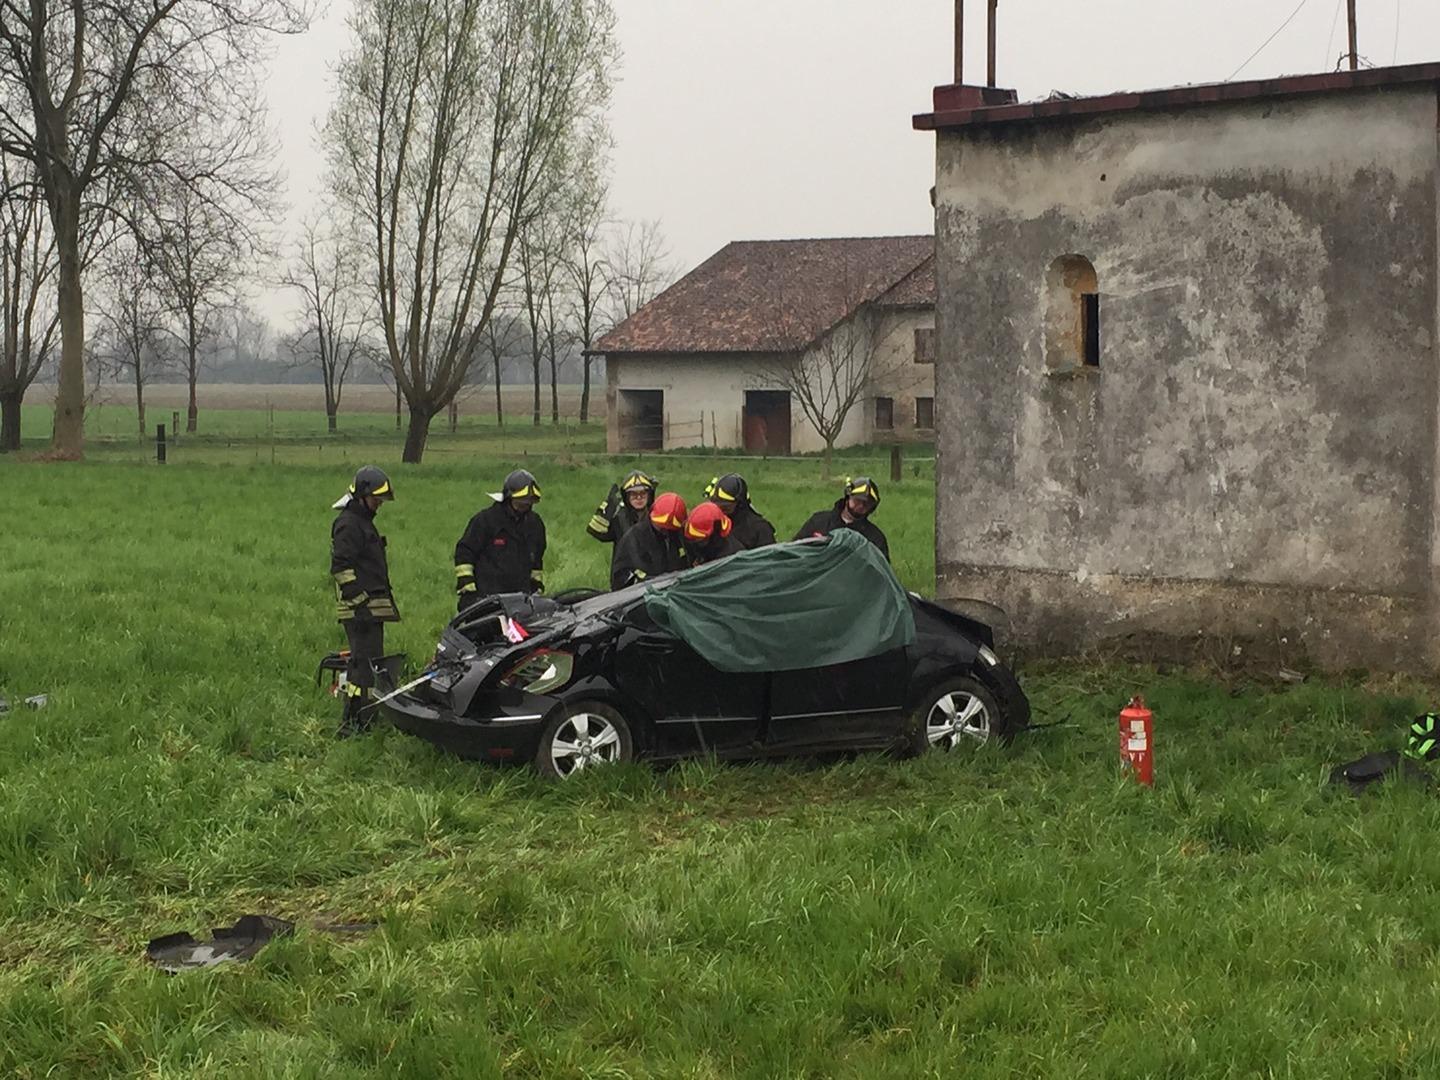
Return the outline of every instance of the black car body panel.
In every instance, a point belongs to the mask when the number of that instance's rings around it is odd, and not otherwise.
[[[666,587],[666,577],[640,585],[566,602],[519,594],[490,597],[455,618],[444,632],[426,683],[388,698],[384,706],[397,727],[462,756],[495,760],[532,760],[547,722],[574,702],[603,703],[618,711],[631,729],[637,757],[672,760],[696,755],[755,757],[806,751],[894,746],[901,742],[907,717],[938,687],[959,675],[977,678],[994,696],[1011,731],[1029,723],[1029,704],[1014,677],[994,655],[990,628],[910,593],[916,629],[915,643],[868,658],[823,668],[755,673],[722,673],[650,619],[644,601],[646,587]]]

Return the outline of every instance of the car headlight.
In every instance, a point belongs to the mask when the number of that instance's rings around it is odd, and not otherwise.
[[[512,668],[499,680],[502,685],[538,694],[559,688],[569,681],[573,673],[573,656],[567,652],[545,649],[540,649],[528,655]]]
[[[1000,662],[998,656],[988,647],[981,645],[978,651],[981,658],[988,666],[993,667],[998,666]]]

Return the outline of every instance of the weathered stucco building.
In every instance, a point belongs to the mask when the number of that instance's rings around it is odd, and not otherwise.
[[[608,451],[714,446],[780,454],[823,450],[825,442],[807,415],[802,396],[859,393],[837,434],[836,447],[888,439],[929,438],[933,434],[934,244],[931,236],[732,242],[599,340],[592,351],[606,358]],[[839,416],[832,402],[816,400],[814,407],[822,416]]]
[[[981,87],[941,87],[915,127],[937,132],[937,578],[941,596],[976,598],[1006,609],[1015,643],[1051,653],[1110,643],[1145,653],[1306,656],[1326,666],[1426,667],[1440,658],[1440,423],[1440,358],[1437,354],[1437,100],[1440,64],[1023,104]]]

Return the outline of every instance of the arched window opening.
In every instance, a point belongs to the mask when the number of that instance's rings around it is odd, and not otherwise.
[[[1069,254],[1056,259],[1046,272],[1045,352],[1047,368],[1052,373],[1069,372],[1087,368],[1099,368],[1101,360],[1100,297],[1096,272],[1092,263],[1082,255]]]

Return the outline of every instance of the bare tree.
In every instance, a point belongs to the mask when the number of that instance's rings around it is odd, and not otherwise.
[[[40,187],[15,158],[0,154],[0,180],[5,188],[0,198],[0,302],[3,321],[3,350],[0,354],[0,452],[19,450],[21,433],[21,410],[26,392],[53,355],[59,317],[53,302],[55,251],[52,231],[48,228]]]
[[[147,245],[165,288],[167,307],[175,322],[167,329],[181,349],[181,365],[187,378],[188,396],[186,431],[194,434],[198,425],[197,386],[204,347],[219,333],[226,313],[240,301],[241,285],[263,244],[253,215],[270,216],[275,177],[256,160],[248,170],[235,169],[236,176],[219,197],[209,197],[188,184],[162,184],[147,207]]]
[[[520,231],[533,216],[578,127],[604,112],[617,53],[609,0],[359,0],[349,20],[355,44],[339,64],[337,98],[326,124],[332,180],[338,202],[353,215],[372,247],[379,316],[394,379],[408,402],[410,415],[403,460],[421,461],[431,420],[464,385],[494,310]]]
[[[131,242],[116,246],[107,256],[104,267],[104,300],[98,310],[101,326],[94,354],[101,370],[110,377],[131,382],[135,391],[139,435],[142,440],[146,435],[145,388],[157,374],[171,366],[164,348],[166,314],[159,272],[140,245]]]
[[[481,346],[486,357],[490,359],[493,372],[497,425],[504,427],[504,410],[502,388],[504,361],[520,348],[527,331],[524,318],[513,307],[501,301],[485,328]]]
[[[547,361],[550,378],[552,423],[559,423],[558,390],[558,356],[564,334],[556,295],[566,284],[562,261],[565,238],[562,220],[552,207],[547,207],[528,224],[519,237],[520,290],[528,329],[533,379],[533,425],[539,426],[541,421],[541,361]]]
[[[306,20],[305,0],[72,0],[64,4],[7,2],[0,4],[0,150],[28,159],[36,168],[55,234],[61,343],[54,437],[56,454],[78,458],[83,453],[84,363],[83,213],[101,190],[139,192],[158,176],[212,192],[224,188],[235,161],[251,161],[261,136],[256,107],[259,96],[255,74],[266,32],[302,30]]]
[[[787,391],[824,444],[823,476],[830,478],[834,445],[853,409],[880,385],[896,390],[914,378],[912,357],[894,344],[895,330],[886,329],[884,314],[868,302],[844,306],[850,313],[833,326],[821,326],[817,308],[781,297],[773,336],[780,348],[756,363],[753,373],[764,386]]]
[[[299,293],[301,300],[300,324],[289,345],[298,361],[320,371],[324,387],[328,431],[337,432],[337,416],[346,379],[357,359],[366,355],[374,325],[372,295],[358,287],[360,252],[333,228],[323,230],[314,220],[306,222],[283,284]]]
[[[595,146],[585,157],[585,166],[579,175],[566,218],[566,240],[561,264],[569,282],[569,320],[573,325],[582,356],[582,384],[579,417],[582,424],[589,420],[593,355],[589,353],[593,342],[610,327],[605,315],[606,297],[612,293],[610,266],[603,250],[603,234],[608,197],[603,154]]]
[[[237,367],[251,369],[260,364],[272,363],[275,359],[275,335],[274,328],[268,319],[254,310],[247,302],[241,300],[228,310],[229,317],[223,321],[223,328],[215,344],[215,353],[228,348]]]
[[[675,278],[675,271],[659,220],[623,223],[614,229],[609,239],[606,260],[609,270],[610,293],[613,306],[615,324],[629,317],[671,284]]]

